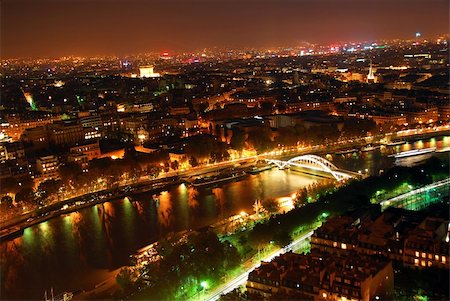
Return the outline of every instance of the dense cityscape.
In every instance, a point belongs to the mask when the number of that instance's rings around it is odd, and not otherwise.
[[[2,57],[0,71],[0,300],[268,300],[449,300],[449,222],[450,162],[449,33],[423,34],[412,27],[408,37],[391,39],[358,39],[341,42],[292,42],[290,46],[221,46],[155,51],[150,49],[133,54],[109,55],[68,54],[55,57],[36,55],[12,57],[13,48],[5,47],[9,55]],[[3,33],[13,29],[2,24]]]

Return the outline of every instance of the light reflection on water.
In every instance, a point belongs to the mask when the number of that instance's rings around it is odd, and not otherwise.
[[[26,229],[21,237],[0,244],[1,288],[3,298],[25,298],[42,299],[44,291],[53,287],[56,294],[66,290],[74,291],[102,281],[98,275],[99,269],[114,269],[128,262],[128,255],[172,231],[203,227],[215,222],[219,219],[243,211],[252,212],[252,205],[256,199],[274,198],[289,195],[302,187],[310,185],[321,179],[286,170],[273,169],[260,174],[249,176],[238,182],[228,183],[219,187],[197,189],[183,184],[172,188],[155,196],[151,193],[132,195],[124,199],[96,205],[40,224]],[[393,160],[385,156],[390,152],[406,151],[415,148],[437,147],[442,148],[450,146],[450,137],[445,137],[406,144],[390,148],[384,155],[379,151],[351,154],[347,156],[332,155],[330,159],[338,166],[355,171],[368,169],[370,173],[375,174],[391,165]]]

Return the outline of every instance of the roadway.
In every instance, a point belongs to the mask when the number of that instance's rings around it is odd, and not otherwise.
[[[210,301],[214,301],[219,299],[221,295],[226,294],[237,288],[246,282],[250,273],[255,269],[260,266],[260,262],[258,262],[241,274],[215,289],[205,296],[204,300]],[[312,230],[306,234],[295,240],[288,245],[273,253],[262,260],[267,262],[280,255],[290,251],[295,250],[298,245],[304,242],[312,236],[313,232]]]
[[[246,161],[255,160],[250,158],[223,162],[212,165],[199,167],[179,172],[168,172],[157,178],[150,180],[138,181],[134,183],[126,183],[118,187],[97,191],[60,201],[24,214],[20,217],[10,222],[5,222],[0,225],[0,239],[7,239],[21,233],[22,230],[29,227],[46,221],[52,218],[57,217],[63,214],[67,214],[87,207],[125,197],[131,194],[145,192],[149,191],[167,189],[170,185],[179,184],[183,181],[179,177],[185,177],[196,176],[231,167],[240,162],[241,166],[246,164]]]

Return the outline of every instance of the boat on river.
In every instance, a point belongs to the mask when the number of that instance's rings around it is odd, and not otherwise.
[[[436,152],[436,147],[431,147],[433,148],[416,149],[402,152],[391,155],[391,156],[396,158],[397,159],[405,158],[410,157],[418,156],[423,155],[431,155],[431,154]]]
[[[394,164],[398,166],[413,166],[422,162],[428,159],[436,152],[436,148],[434,146],[433,148],[419,149],[413,150],[397,153],[390,156],[395,158],[395,160]]]
[[[380,148],[380,146],[375,146],[368,144],[370,145],[367,145],[361,148],[362,153],[363,152],[367,152],[372,151],[376,149]]]
[[[259,166],[261,167],[256,166],[252,168],[252,169],[247,172],[250,174],[257,174],[264,171],[269,170],[273,168],[273,165],[269,164],[263,166]]]
[[[14,226],[14,227],[7,229],[1,230],[0,233],[0,239],[3,240],[8,240],[13,239],[19,237],[24,234],[24,229],[19,226]]]
[[[387,146],[395,146],[402,145],[406,143],[406,141],[395,141],[397,142],[393,142],[387,143]]]
[[[347,149],[349,150],[344,150],[335,152],[336,155],[344,155],[353,153],[358,152],[358,149]]]
[[[238,180],[246,176],[246,175],[245,171],[237,171],[239,172],[235,172],[223,174],[219,174],[215,176],[211,176],[195,179],[195,180],[191,182],[191,185],[195,187],[201,187],[210,186],[230,181]]]

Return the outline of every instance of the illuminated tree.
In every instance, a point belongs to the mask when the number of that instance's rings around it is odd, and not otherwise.
[[[276,213],[278,212],[280,207],[279,206],[279,202],[276,200],[271,198],[269,199],[264,200],[262,204],[265,209],[270,213]]]
[[[131,269],[129,267],[125,267],[120,270],[116,277],[116,281],[124,292],[128,291],[132,288],[133,280],[132,282],[133,277]]]
[[[253,148],[257,150],[258,154],[269,150],[273,148],[273,143],[271,139],[271,129],[268,127],[260,127],[258,128],[253,130],[248,133],[248,143],[253,146]]]
[[[59,172],[62,182],[66,185],[70,184],[68,183],[80,184],[80,183],[82,179],[83,172],[80,166],[74,162],[68,162],[59,167]]]
[[[245,144],[245,135],[244,131],[243,131],[238,128],[233,128],[232,132],[232,136],[230,142],[230,146],[234,149],[240,151],[244,148]]]

